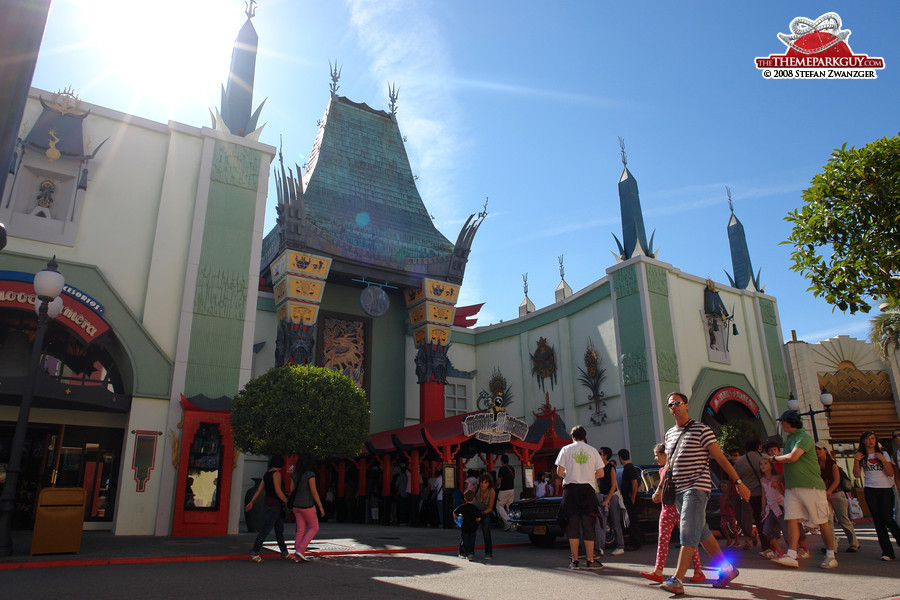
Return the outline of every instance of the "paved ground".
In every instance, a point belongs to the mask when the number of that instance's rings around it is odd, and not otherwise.
[[[129,598],[299,598],[482,599],[486,600],[580,598],[662,599],[671,597],[638,575],[655,559],[655,546],[616,557],[606,557],[603,571],[567,571],[568,551],[564,545],[540,550],[524,543],[522,535],[494,530],[495,560],[469,562],[456,558],[456,531],[324,523],[313,545],[320,557],[308,564],[281,561],[276,552],[264,552],[265,564],[252,564],[245,558],[255,534],[207,538],[118,537],[102,532],[85,532],[80,554],[34,557],[16,556],[0,560],[0,586],[6,598]],[[727,590],[713,589],[709,583],[686,585],[687,597],[768,600],[795,598],[824,600],[900,598],[900,562],[879,562],[880,553],[870,524],[859,524],[862,552],[855,554],[839,552],[840,568],[830,572],[818,569],[819,554],[795,571],[774,566],[751,552],[735,551],[734,556],[742,574]],[[18,548],[27,553],[28,536],[21,531],[16,537]],[[674,565],[674,546],[668,564]]]

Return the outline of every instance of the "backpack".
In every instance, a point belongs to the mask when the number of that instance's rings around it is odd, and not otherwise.
[[[848,476],[844,470],[844,469],[839,466],[839,470],[840,480],[838,487],[838,491],[847,492],[851,492],[854,488],[852,480]]]

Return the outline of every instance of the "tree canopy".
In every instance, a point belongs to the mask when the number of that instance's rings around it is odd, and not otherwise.
[[[251,381],[237,394],[231,409],[231,424],[235,445],[241,451],[254,454],[287,455],[306,453],[322,458],[333,457],[352,458],[360,453],[369,436],[369,407],[365,394],[348,378],[330,369],[303,365],[291,365],[272,369]]]
[[[804,275],[810,282],[809,291],[843,311],[868,312],[871,307],[867,299],[875,298],[900,299],[900,135],[877,140],[859,148],[842,146],[834,151],[821,173],[817,174],[803,193],[804,205],[788,214],[784,220],[793,223],[793,231],[784,243],[793,245],[791,269]]]

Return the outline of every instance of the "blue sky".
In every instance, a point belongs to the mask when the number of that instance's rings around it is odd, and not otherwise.
[[[782,217],[801,204],[801,192],[839,145],[857,145],[897,133],[900,65],[896,31],[900,9],[897,2],[765,2],[751,3],[591,2],[358,0],[343,1],[262,0],[253,22],[260,36],[254,106],[266,98],[261,141],[277,146],[282,136],[286,162],[304,163],[329,97],[329,59],[343,66],[339,94],[386,110],[388,81],[399,86],[398,118],[421,194],[439,229],[453,242],[468,214],[480,211],[487,196],[489,215],[475,239],[459,304],[485,302],[478,324],[513,319],[523,296],[522,274],[528,273],[529,295],[539,309],[552,303],[559,276],[558,255],[564,255],[566,281],[577,291],[605,275],[616,249],[613,233],[621,238],[617,183],[621,168],[617,136],[625,137],[629,167],[638,182],[648,236],[654,230],[660,259],[684,271],[725,284],[731,265],[726,229],[729,212],[724,186],[731,186],[735,212],[744,224],[754,268],[778,303],[785,339],[796,329],[799,338],[812,342],[842,333],[864,339],[869,316],[843,314],[806,291],[807,281],[789,269],[790,247],[779,244],[791,230]],[[106,0],[54,0],[33,84],[51,92],[71,85],[83,100],[159,121],[209,125],[209,107],[218,107],[234,38],[245,18],[240,0],[183,0],[177,4]],[[830,10],[839,13],[854,53],[884,57],[886,66],[875,81],[764,80],[752,59],[786,50],[775,34],[788,32],[793,17],[815,18]],[[274,190],[269,197],[266,231],[274,224]]]

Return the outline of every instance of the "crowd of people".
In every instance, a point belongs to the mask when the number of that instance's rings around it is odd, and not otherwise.
[[[780,415],[781,443],[749,438],[742,449],[723,453],[711,428],[690,418],[688,397],[676,391],[665,402],[676,423],[653,450],[653,458],[659,466],[659,487],[652,493],[652,501],[661,504],[656,559],[653,569],[640,574],[673,594],[684,593],[683,580],[692,567],[691,583],[706,581],[698,548],[702,546],[719,572],[712,586],[724,588],[740,574],[721,547],[758,551],[761,556],[782,567],[795,568],[810,555],[804,523],[822,535],[823,569],[836,569],[838,544],[832,523],[837,520],[847,541],[845,552],[857,552],[860,547],[850,513],[852,480],[833,458],[827,443],[815,442],[804,430],[799,413],[789,410]],[[640,547],[643,537],[635,511],[641,476],[627,449],[594,448],[586,442],[586,429],[579,425],[570,430],[573,442],[560,450],[553,471],[535,474],[534,496],[561,496],[558,520],[570,545],[569,569],[580,569],[582,550],[586,569],[600,569],[607,539],[614,540],[612,556],[626,552],[626,532],[632,549]],[[259,552],[267,535],[274,529],[283,560],[308,561],[305,553],[333,499],[320,499],[310,458],[300,458],[286,486],[282,480],[283,457],[271,458],[269,468],[246,507],[248,511],[262,497],[265,516],[249,558],[262,563]],[[485,560],[493,559],[492,526],[512,528],[508,510],[515,497],[516,471],[503,454],[495,472],[470,470],[459,489],[447,490],[454,520],[460,531],[459,557],[474,561],[477,535],[481,531]],[[894,510],[896,490],[900,489],[900,429],[892,435],[897,449],[892,457],[872,430],[862,433],[852,461],[853,479],[861,480],[881,550],[881,560],[892,561],[896,556],[891,538],[900,546],[900,531]],[[445,493],[439,471],[427,479],[421,473],[419,503],[412,498],[412,474],[401,463],[391,480],[392,500],[383,519],[393,524],[443,524]],[[722,546],[707,525],[707,507],[714,484],[709,465],[718,465]],[[287,551],[282,530],[287,510],[292,512],[298,524],[293,555]],[[680,548],[674,574],[664,577],[672,532],[678,525]],[[377,510],[369,515],[378,522]]]

